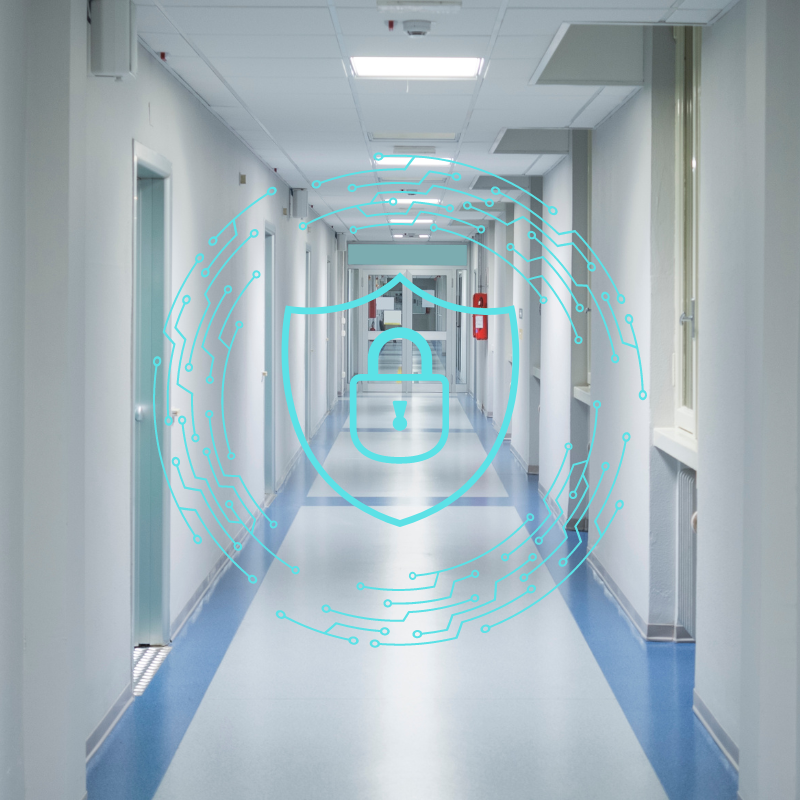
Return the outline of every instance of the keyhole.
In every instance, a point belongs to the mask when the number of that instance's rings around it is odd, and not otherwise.
[[[408,422],[404,417],[407,405],[407,401],[393,401],[393,404],[396,416],[392,423],[395,430],[401,431],[407,428]]]

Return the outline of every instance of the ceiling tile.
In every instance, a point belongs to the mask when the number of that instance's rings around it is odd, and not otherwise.
[[[235,34],[274,35],[279,32],[283,35],[316,35],[335,34],[328,8],[270,7],[238,7],[226,8],[214,7],[178,7],[170,9],[170,15],[181,30],[188,35]]]

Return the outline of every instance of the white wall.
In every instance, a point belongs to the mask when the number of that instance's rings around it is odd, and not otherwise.
[[[745,3],[740,3],[718,23],[702,32],[702,105],[700,117],[699,278],[699,337],[698,428],[702,435],[699,453],[697,567],[697,595],[695,691],[734,743],[740,742],[740,689],[742,586],[742,547],[744,498],[748,486],[743,437],[737,434],[745,429],[745,375],[743,362],[747,332],[742,322],[746,318],[749,288],[749,266],[742,256],[747,238],[748,211],[738,164],[745,149],[745,132],[741,123],[745,114]]]
[[[36,0],[25,4],[27,16],[26,53],[25,255],[24,390],[24,571],[23,613],[25,774],[26,798],[81,797],[84,792],[83,690],[84,548],[84,350],[84,232],[86,22],[85,3]]]
[[[601,461],[608,461],[611,466],[605,483],[610,484],[621,450],[623,431],[631,435],[613,499],[621,499],[625,505],[593,556],[616,585],[621,598],[645,635],[670,637],[675,618],[675,498],[678,462],[651,446],[652,427],[672,426],[674,397],[670,379],[675,320],[674,199],[674,39],[667,28],[654,28],[645,35],[646,84],[626,105],[594,131],[592,141],[592,245],[599,258],[603,260],[626,302],[616,303],[616,291],[599,267],[592,275],[592,288],[597,301],[592,310],[592,400],[602,402],[590,468],[593,487],[601,474]],[[646,400],[639,399],[639,369],[635,350],[621,342],[603,294],[607,291],[626,342],[633,340],[624,315],[632,314],[641,358]],[[612,351],[601,316],[601,310],[611,331],[619,362],[611,363]],[[611,501],[598,525],[604,528],[613,507]],[[592,513],[589,538],[593,543],[598,534]],[[597,497],[604,498],[608,489],[603,488]]]
[[[558,301],[571,313],[573,302],[567,287],[572,268],[573,254],[571,246],[557,247],[552,241],[544,239],[542,275],[550,283],[539,282],[540,290],[548,300],[541,308],[541,393],[539,479],[540,492],[547,492],[555,479],[564,456],[564,445],[571,441],[570,416],[572,393],[572,375],[571,358],[573,334],[569,318]],[[572,231],[572,162],[570,157],[564,159],[544,177],[543,186],[545,205],[544,221],[558,231],[567,232]],[[560,245],[572,238],[559,237],[544,224],[545,231]],[[553,498],[566,477],[570,462],[569,456],[559,480]],[[569,488],[560,500],[563,508]],[[555,207],[557,214],[550,213],[550,207]],[[558,280],[556,267],[563,281]],[[555,258],[560,260],[563,270],[559,265]]]
[[[285,305],[305,306],[305,249],[308,242],[312,251],[312,305],[326,305],[327,290],[326,261],[335,258],[332,230],[320,222],[304,232],[281,210],[288,207],[288,189],[209,112],[144,51],[140,49],[139,74],[131,83],[89,78],[87,128],[88,178],[87,184],[86,379],[87,392],[86,601],[86,736],[93,730],[128,684],[130,673],[131,366],[132,238],[132,140],[136,139],[172,162],[173,201],[172,246],[173,293],[177,289],[199,252],[208,253],[207,238],[273,185],[278,193],[260,203],[238,220],[239,231],[259,230],[259,237],[242,249],[210,291],[212,308],[227,283],[238,293],[254,270],[264,270],[264,222],[276,230],[274,321],[274,353],[276,478],[284,475],[299,446],[287,412],[280,367],[280,337]],[[264,497],[263,446],[264,283],[255,281],[226,328],[225,340],[230,341],[230,326],[237,318],[245,322],[230,356],[225,392],[228,433],[236,458],[226,468],[243,476],[258,502]],[[173,504],[171,523],[170,617],[174,620],[218,561],[221,552],[208,540],[197,546]],[[294,325],[289,351],[293,392],[301,421],[304,413],[305,351],[313,349],[311,395],[316,424],[326,413],[326,332],[324,319],[313,320],[311,347],[305,345],[302,320]],[[204,384],[210,360],[196,348],[191,375],[181,374],[181,382],[195,391],[195,413],[200,427],[206,407],[218,409],[223,349],[211,343],[217,359],[214,385]],[[196,272],[183,291],[193,297],[181,321],[181,330],[193,331],[206,305],[202,295],[207,282]],[[189,396],[173,387],[172,405],[187,413]],[[176,452],[181,448],[178,425],[171,436]],[[238,173],[247,174],[247,185],[239,186]],[[181,485],[173,469],[173,484]],[[221,429],[214,429],[219,446]]]
[[[798,643],[800,639],[798,608],[798,501],[800,497],[799,441],[800,379],[800,265],[798,239],[800,228],[800,154],[797,132],[800,128],[800,7],[795,0],[745,0],[745,111],[742,121],[745,131],[743,194],[748,204],[747,239],[741,257],[747,265],[746,341],[743,361],[745,402],[744,459],[748,469],[743,516],[742,691],[740,793],[743,800],[797,797],[800,790],[798,719]]]
[[[23,658],[22,654],[23,586],[21,565],[23,561],[22,516],[22,490],[23,430],[21,424],[23,409],[23,310],[20,299],[24,294],[24,206],[19,200],[24,196],[25,19],[23,3],[5,0],[0,5],[0,122],[0,240],[4,243],[0,269],[0,363],[0,492],[0,604],[0,712],[0,797],[19,800],[24,792],[22,720]]]
[[[649,508],[650,448],[649,402],[638,399],[639,370],[634,350],[620,347],[616,333],[613,339],[621,360],[616,364],[611,363],[612,351],[600,313],[601,308],[613,333],[614,327],[600,293],[608,291],[614,303],[613,289],[599,268],[592,275],[592,289],[598,301],[592,312],[592,399],[602,403],[592,459],[590,464],[592,492],[601,473],[601,463],[607,461],[616,469],[624,431],[632,434],[613,499],[622,498],[626,505],[594,553],[641,617],[647,619],[649,607]],[[646,35],[646,85],[625,105],[592,133],[592,246],[627,299],[623,308],[615,304],[620,313],[633,313],[643,360],[645,386],[649,388],[650,259],[651,165],[651,35]],[[590,519],[589,542],[594,543],[597,538],[593,512]],[[610,516],[611,501],[599,523],[603,527]],[[604,486],[610,484],[612,473],[604,478]],[[605,498],[605,487],[598,496]]]

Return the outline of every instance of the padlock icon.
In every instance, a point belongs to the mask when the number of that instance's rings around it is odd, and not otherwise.
[[[380,333],[375,339],[369,349],[367,374],[354,375],[350,382],[350,431],[352,440],[359,452],[366,457],[379,462],[399,464],[420,462],[428,459],[435,455],[445,446],[449,431],[449,385],[446,376],[433,373],[432,355],[429,344],[419,332],[403,327],[396,327]],[[442,386],[442,432],[437,444],[426,452],[412,456],[389,456],[376,453],[366,448],[359,438],[357,420],[357,388],[359,382],[400,382],[400,381],[423,382],[439,382]],[[407,339],[417,346],[421,359],[421,372],[410,374],[379,374],[379,359],[382,348],[389,342],[398,339]],[[404,413],[405,403],[394,401],[395,412],[398,416],[393,427],[398,431],[405,429],[406,424],[397,425],[401,415],[398,404]]]

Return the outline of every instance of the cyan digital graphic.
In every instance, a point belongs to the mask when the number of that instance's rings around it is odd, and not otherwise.
[[[589,477],[589,463],[596,450],[596,433],[602,422],[602,399],[592,400],[591,435],[587,456],[579,460],[571,442],[564,442],[559,455],[561,466],[544,494],[546,513],[538,519],[530,512],[518,527],[488,534],[488,546],[468,559],[431,569],[409,564],[404,585],[374,586],[364,579],[353,586],[356,607],[334,607],[321,596],[319,620],[297,619],[288,607],[276,609],[277,617],[309,631],[356,645],[367,641],[372,648],[417,646],[454,641],[468,630],[487,633],[533,608],[574,574],[607,533],[625,504],[614,493],[631,435],[623,431],[614,452],[602,455],[600,474]],[[241,329],[260,322],[243,318],[241,300],[263,278],[259,271],[229,279],[237,254],[263,240],[260,230],[240,231],[241,217],[276,190],[272,189],[249,205],[207,241],[208,251],[198,253],[174,296],[163,332],[170,346],[168,363],[153,361],[153,403],[163,391],[168,410],[178,396],[189,412],[163,420],[167,426],[179,425],[181,446],[162,467],[176,508],[198,546],[210,542],[253,584],[258,580],[239,565],[236,556],[243,546],[242,532],[293,574],[301,572],[302,564],[290,564],[267,541],[267,533],[281,524],[270,516],[237,470],[230,437],[232,398],[226,398],[226,375]],[[575,345],[585,345],[572,317],[588,311],[575,292],[589,297],[610,345],[612,364],[628,353],[637,360],[638,382],[620,388],[648,398],[632,313],[621,314],[625,299],[604,263],[577,230],[559,230],[544,217],[557,215],[558,210],[509,180],[456,161],[425,155],[425,163],[440,161],[441,168],[427,170],[421,178],[412,180],[409,171],[416,157],[410,154],[404,167],[382,167],[377,153],[375,169],[312,183],[314,189],[335,181],[345,182],[365,223],[349,228],[353,236],[366,229],[388,228],[387,211],[417,227],[421,215],[434,218],[429,229],[474,242],[525,281],[541,308],[566,316]],[[386,465],[416,463],[447,452],[449,427],[449,387],[445,376],[434,374],[427,342],[413,330],[393,327],[376,337],[369,351],[367,372],[353,375],[344,394],[350,405],[349,433],[360,457]],[[479,309],[450,303],[425,292],[400,272],[376,291],[340,304],[314,308],[287,305],[283,319],[281,342],[281,380],[291,421],[305,456],[333,491],[363,513],[363,525],[389,524],[388,535],[403,537],[405,527],[434,517],[467,492],[492,464],[509,429],[519,384],[520,347],[516,307],[480,308],[480,315],[494,317],[496,326],[507,324],[511,350],[511,379],[508,400],[496,439],[471,477],[445,498],[404,517],[396,517],[347,490],[328,473],[307,440],[292,391],[289,349],[292,318],[334,314],[360,307],[401,284],[431,305],[471,316]],[[431,449],[409,456],[386,456],[368,449],[358,434],[358,386],[366,381],[422,381],[442,383],[442,423],[440,437]],[[455,205],[431,201],[443,192],[459,195],[463,211],[479,211],[499,226],[525,225],[527,238],[540,244],[542,255],[528,260],[511,242],[500,253],[484,241],[485,225],[459,215]],[[419,351],[422,367],[420,373],[379,374],[378,355],[385,342],[407,338]],[[571,248],[573,257],[581,259],[594,279],[579,284],[558,254],[562,248]],[[468,190],[467,173],[497,179],[488,201]],[[385,397],[393,411],[396,436],[406,431],[406,401]],[[546,591],[536,588],[539,569],[556,564],[565,570]],[[585,545],[586,525],[593,527],[595,539],[576,563],[571,557]],[[190,328],[184,328],[184,313],[193,304],[201,305]],[[301,231],[344,209],[337,209],[298,224]],[[498,203],[513,204],[514,215],[493,213]],[[407,208],[398,209],[398,198],[408,198],[408,191],[415,192]],[[469,231],[463,234],[450,225],[454,220]]]

